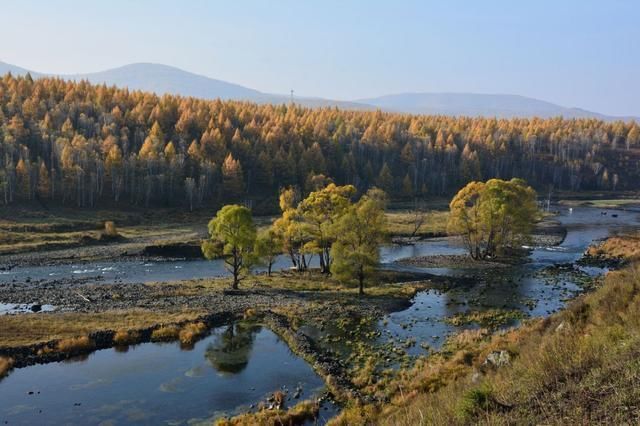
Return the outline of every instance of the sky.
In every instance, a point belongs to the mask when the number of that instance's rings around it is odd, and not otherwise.
[[[640,1],[634,0],[465,0],[387,0],[252,0],[214,1],[112,0],[99,2],[64,0],[0,0],[0,60],[42,73],[83,73],[107,69],[134,62],[162,63],[270,93],[288,94],[292,88],[297,95],[349,100],[403,92],[457,92],[517,94],[612,115],[640,115]]]

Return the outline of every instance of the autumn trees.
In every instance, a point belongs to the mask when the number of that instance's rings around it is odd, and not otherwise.
[[[486,182],[471,182],[459,191],[450,203],[450,216],[448,227],[450,233],[461,236],[470,254],[473,259],[482,259],[504,253],[507,249],[517,247],[527,240],[538,213],[535,191],[520,179],[512,179],[508,181],[497,179],[492,179]]]
[[[333,274],[341,281],[358,281],[359,291],[363,295],[365,280],[378,263],[380,246],[385,238],[386,221],[384,213],[386,194],[380,189],[372,189],[355,201],[356,191],[353,186],[338,186],[331,183],[310,193],[308,197],[300,200],[298,191],[292,188],[282,190],[280,196],[281,216],[272,225],[257,232],[249,208],[237,205],[228,205],[219,210],[209,224],[210,238],[202,243],[202,251],[208,259],[222,258],[233,277],[233,289],[238,288],[242,273],[246,273],[252,266],[261,264],[267,267],[267,274],[271,275],[273,265],[281,253],[288,256],[295,270],[302,272],[308,269],[314,256],[319,258],[320,273]]]
[[[203,254],[209,259],[221,257],[233,277],[232,288],[237,289],[243,273],[248,271],[258,261],[255,250],[256,236],[256,228],[253,222],[251,212],[248,208],[238,205],[226,205],[216,213],[216,217],[210,221],[208,227],[210,239],[203,242],[202,247]]]
[[[350,206],[338,220],[335,226],[336,239],[331,248],[331,254],[334,260],[331,266],[331,271],[338,279],[347,281],[354,279],[358,281],[359,294],[364,294],[364,287],[365,279],[377,266],[379,262],[379,249],[385,238],[386,220],[384,212],[386,201],[386,194],[379,189],[371,189],[356,203]]]
[[[162,96],[101,85],[47,78],[33,80],[7,75],[0,78],[0,202],[4,204],[33,200],[83,207],[113,204],[120,206],[179,206],[190,209],[270,196],[283,187],[300,187],[303,196],[317,190],[321,175],[341,186],[352,185],[360,194],[376,185],[394,198],[448,195],[471,180],[483,180],[498,176],[523,178],[536,187],[569,190],[596,189],[637,189],[640,181],[640,128],[636,122],[607,122],[590,119],[573,120],[551,119],[507,119],[404,115],[380,112],[344,111],[333,108],[310,109],[294,105],[258,105],[253,103]]]

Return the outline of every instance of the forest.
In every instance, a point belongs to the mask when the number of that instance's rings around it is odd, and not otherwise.
[[[259,105],[247,102],[208,100],[149,93],[53,78],[14,77],[10,73],[0,79],[0,204],[32,202],[90,208],[104,206],[168,206],[192,209],[234,201],[257,202],[270,198],[276,211],[278,189],[294,185],[307,194],[331,181],[341,185],[352,185],[361,193],[376,185],[395,199],[451,195],[471,180],[522,178],[543,193],[549,190],[634,190],[640,186],[640,126],[634,122],[608,122],[591,119],[506,119],[408,115],[373,111],[347,111],[334,108],[309,109],[295,105]]]

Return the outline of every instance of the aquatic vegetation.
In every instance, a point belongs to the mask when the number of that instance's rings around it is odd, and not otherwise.
[[[489,310],[459,313],[444,319],[446,323],[456,326],[461,326],[475,323],[485,328],[494,329],[505,325],[517,320],[523,319],[525,315],[522,311],[518,310],[489,309]]]

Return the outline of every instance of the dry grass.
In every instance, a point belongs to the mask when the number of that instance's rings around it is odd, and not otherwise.
[[[142,246],[153,243],[184,241],[199,238],[200,233],[206,229],[206,224],[210,218],[203,213],[188,214],[171,210],[136,211],[100,210],[81,210],[62,208],[56,208],[46,211],[40,211],[35,208],[23,208],[11,206],[3,210],[0,216],[0,254],[19,253],[62,248],[77,248],[100,240],[101,234],[113,237],[119,235],[128,241],[139,242]],[[114,223],[118,224],[117,230]]]
[[[99,313],[45,313],[37,315],[10,315],[0,316],[0,345],[9,347],[14,346],[19,346],[89,335],[93,331],[105,330],[138,329],[150,327],[160,323],[177,322],[193,320],[202,315],[203,311],[189,310],[172,313],[159,312],[138,309],[125,311],[110,311]]]
[[[81,351],[89,351],[95,347],[95,343],[87,336],[76,337],[63,339],[58,341],[56,345],[56,352],[71,353]]]
[[[414,213],[409,210],[392,210],[386,212],[386,217],[388,225],[387,231],[390,235],[405,236],[412,234],[414,230],[415,217]],[[429,210],[425,212],[426,217],[423,225],[419,229],[415,236],[423,237],[437,235],[442,235],[446,234],[449,214],[449,210]]]
[[[198,340],[206,333],[208,329],[205,323],[199,322],[195,322],[186,324],[179,332],[179,339],[182,344],[187,345],[192,345]]]
[[[606,260],[619,260],[632,261],[640,259],[640,233],[635,233],[637,234],[611,237],[600,244],[594,246],[590,246],[587,252],[590,256]]]
[[[140,341],[141,336],[139,332],[135,330],[128,330],[122,329],[117,331],[114,335],[113,340],[115,345],[124,346],[134,344]]]
[[[179,338],[180,330],[179,326],[173,325],[164,325],[152,331],[151,340],[155,342],[170,341],[176,340]]]
[[[577,299],[561,312],[548,319],[531,321],[517,329],[486,337],[486,332],[467,332],[447,342],[445,352],[424,360],[384,386],[391,389],[390,402],[384,405],[347,408],[332,424],[386,424],[390,425],[445,424],[637,424],[640,419],[640,408],[637,403],[640,397],[640,270],[634,266],[608,274],[604,285],[593,293]],[[497,368],[488,366],[483,362],[492,351],[508,351],[512,360],[509,366]]]
[[[234,417],[230,419],[220,419],[214,424],[217,426],[251,426],[258,425],[262,426],[283,425],[297,425],[306,424],[317,417],[319,412],[319,405],[312,401],[303,401],[288,410],[269,410],[265,409],[261,410],[256,413],[246,414]]]
[[[271,278],[265,274],[247,276],[240,284],[240,290],[247,289],[266,289],[296,291],[306,291],[358,295],[358,288],[356,283],[343,283],[316,270],[310,270],[303,272],[285,271],[272,273]],[[404,276],[393,272],[384,271],[372,276],[365,286],[365,294],[369,297],[383,297],[387,296],[404,298],[413,296],[417,289],[423,289],[426,284],[418,282],[406,283],[402,281],[410,281],[416,279],[416,275],[408,275]],[[229,289],[231,282],[231,278],[215,278],[211,279],[198,279],[167,283],[158,282],[148,283],[157,289],[158,295],[163,297],[176,296],[189,296],[200,295],[207,292],[218,292]]]

